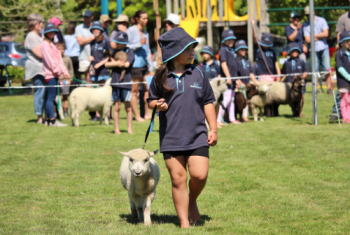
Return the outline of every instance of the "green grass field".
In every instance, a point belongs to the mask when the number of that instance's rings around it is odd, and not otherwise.
[[[312,126],[312,116],[311,95],[307,92],[303,118],[292,118],[290,108],[286,106],[280,106],[281,117],[265,118],[265,122],[251,122],[240,125],[231,125],[219,130],[219,144],[210,150],[210,166],[208,182],[198,201],[198,205],[202,216],[196,227],[180,230],[172,200],[170,179],[161,154],[155,156],[161,170],[161,177],[156,196],[152,206],[152,226],[148,227],[138,224],[131,216],[127,194],[120,183],[119,172],[122,157],[118,152],[142,147],[144,135],[149,123],[133,123],[134,135],[126,134],[125,111],[122,111],[122,135],[113,135],[113,122],[108,126],[90,122],[86,112],[80,118],[81,127],[54,128],[36,124],[32,96],[0,97],[0,234],[188,234],[350,234],[350,179],[349,142],[350,124],[343,124],[340,129],[337,123],[333,124],[328,123],[334,97],[324,94],[318,95],[318,108],[319,126]],[[158,124],[150,137],[145,149],[152,150],[158,149]],[[65,119],[63,123],[70,123],[70,119]]]

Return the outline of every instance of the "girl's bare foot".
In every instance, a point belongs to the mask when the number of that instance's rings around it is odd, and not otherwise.
[[[217,126],[220,127],[227,125],[226,124],[222,122],[217,122]]]
[[[189,212],[188,210],[189,217],[189,221],[191,225],[195,225],[196,222],[200,219],[200,215],[198,209],[197,204],[195,201],[194,203],[190,203],[189,206]]]
[[[120,134],[122,133],[118,130],[120,129],[116,129],[115,131],[114,129],[114,133],[116,134]]]
[[[131,134],[133,134],[133,131],[128,129],[128,133]]]
[[[144,122],[146,120],[144,119],[140,117],[141,118],[135,118],[136,121],[140,122]]]
[[[149,120],[153,117],[151,115],[147,115],[147,117],[146,115],[144,119],[147,120]]]
[[[245,122],[248,122],[251,121],[247,118],[243,118],[244,123]]]
[[[242,123],[236,120],[237,121],[231,121],[230,124],[242,124]]]
[[[184,220],[186,221],[180,221],[180,224],[181,228],[189,228],[190,226],[190,224],[188,220]]]

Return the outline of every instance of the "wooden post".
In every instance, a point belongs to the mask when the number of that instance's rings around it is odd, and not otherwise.
[[[256,29],[257,37],[259,39],[261,35],[260,34],[260,30],[257,24],[257,5],[256,0],[253,0],[253,18],[255,23],[256,21],[256,27],[255,25]]]
[[[186,19],[185,18],[185,11],[186,9],[185,4],[185,0],[180,0],[181,6],[181,10],[182,20]]]
[[[219,13],[219,17],[221,23],[223,20],[223,0],[219,0],[218,4],[219,6],[218,5]]]
[[[211,18],[212,14],[211,4],[210,0],[207,0],[207,19],[208,17],[207,24],[207,44],[208,46],[213,47],[213,39],[212,26],[212,22]]]
[[[174,0],[174,12],[177,16],[179,13],[179,8],[178,10],[179,7],[178,0]]]
[[[269,18],[269,13],[267,12],[268,6],[268,0],[260,0],[260,32],[264,32],[269,33],[270,31],[269,27],[267,25],[270,23]]]
[[[171,8],[172,8],[171,4],[171,0],[166,0],[166,9],[167,17],[171,12]]]
[[[253,36],[252,25],[250,20],[252,16],[251,11],[251,0],[247,0],[247,8],[248,14],[247,29],[247,33],[248,49],[249,47],[248,54],[248,58],[251,64],[253,64],[254,58],[253,59],[254,51],[253,40]]]

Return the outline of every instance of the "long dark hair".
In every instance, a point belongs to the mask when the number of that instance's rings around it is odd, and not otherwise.
[[[156,68],[156,84],[160,86],[166,93],[170,92],[174,90],[168,86],[167,81],[167,75],[169,71],[168,67],[169,68],[173,67],[173,65],[172,61],[171,61],[163,63],[157,70]]]
[[[132,16],[131,20],[130,20],[133,25],[137,24],[138,23],[136,19],[136,18],[140,19],[140,17],[142,14],[146,14],[147,12],[143,10],[139,10],[133,15],[135,16]]]
[[[67,27],[66,33],[69,35],[71,35],[75,34],[75,30],[76,24],[74,22],[70,22]]]

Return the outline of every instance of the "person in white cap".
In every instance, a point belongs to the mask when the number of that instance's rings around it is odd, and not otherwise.
[[[166,25],[166,30],[169,31],[169,30],[179,26],[180,22],[180,18],[177,14],[171,13],[170,13],[164,21],[165,21]]]

